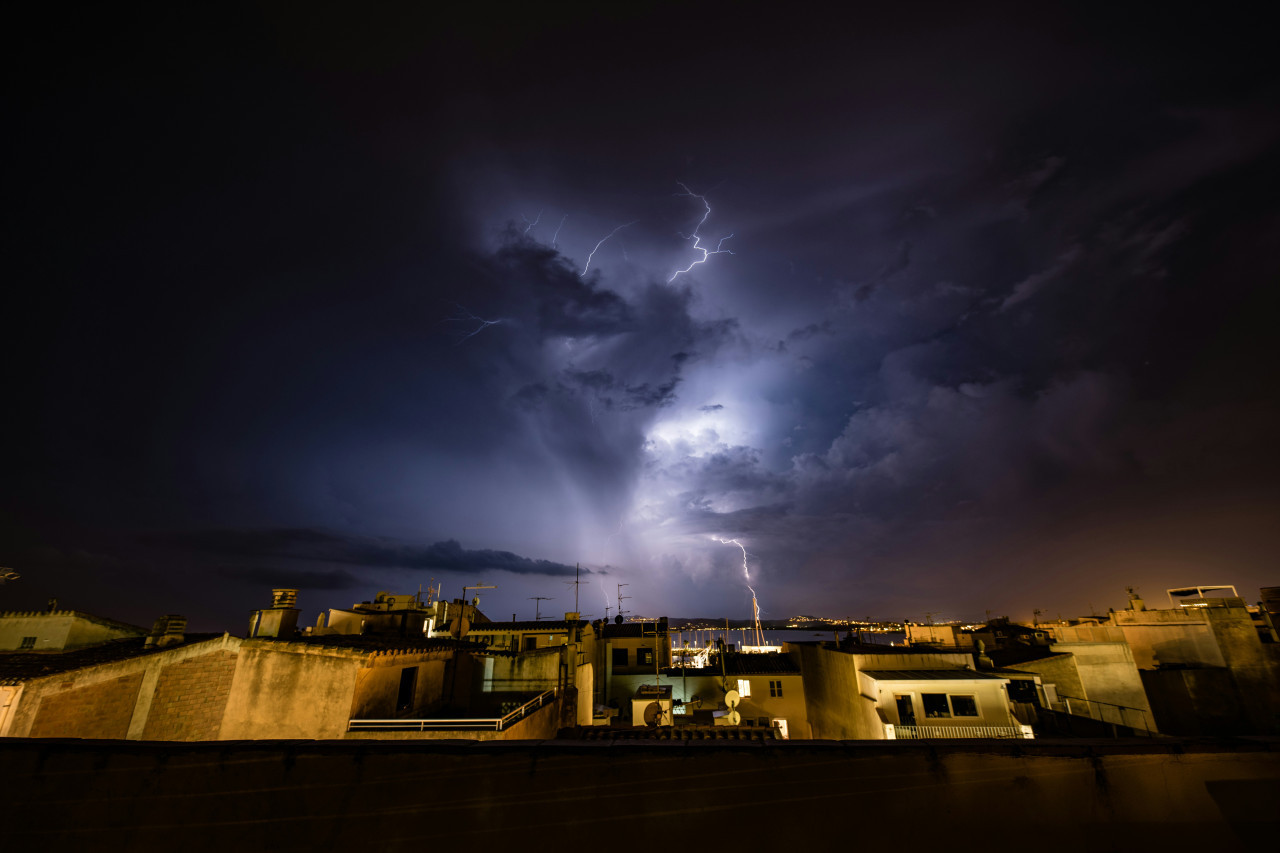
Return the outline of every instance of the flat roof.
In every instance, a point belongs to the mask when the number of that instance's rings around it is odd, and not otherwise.
[[[946,681],[977,680],[1008,680],[1004,677],[979,671],[956,668],[956,669],[922,670],[861,670],[861,673],[878,681],[918,681],[923,680]]]

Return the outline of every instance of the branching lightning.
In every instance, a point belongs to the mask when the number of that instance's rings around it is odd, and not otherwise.
[[[760,609],[758,605],[756,592],[751,583],[748,564],[748,553],[742,543],[737,539],[725,539],[717,537],[711,537],[722,544],[734,545],[740,548],[743,556],[743,568],[746,584],[752,595],[753,617],[754,628],[758,645],[763,645],[763,636],[760,623]]]
[[[559,233],[567,219],[568,214],[567,213],[563,216],[561,221],[553,235],[550,247],[555,248],[557,243]]]
[[[458,312],[455,316],[448,318],[443,322],[475,324],[471,330],[464,332],[459,329],[459,336],[455,342],[455,346],[475,336],[488,327],[504,323],[504,318],[490,319],[479,317],[463,306],[459,304],[457,306]]]
[[[702,253],[701,257],[695,260],[687,267],[674,273],[667,283],[672,283],[681,274],[690,272],[696,266],[705,262],[711,255],[723,253],[734,254],[731,250],[723,249],[723,243],[735,235],[731,234],[720,239],[714,251],[701,244],[702,239],[699,230],[711,214],[711,207],[704,196],[693,192],[683,183],[677,183],[685,192],[677,194],[677,197],[689,197],[699,199],[703,204],[705,209],[703,216],[690,234],[679,234],[683,239],[692,241],[692,249]]]
[[[619,231],[636,223],[640,220],[635,220],[618,226],[612,231],[598,242],[589,255],[580,277],[585,277],[595,253],[599,250],[600,246],[602,245]]]
[[[523,233],[527,235],[533,227],[537,225],[542,215],[543,210],[540,210],[535,218],[531,223],[522,213],[521,217],[527,225]]]

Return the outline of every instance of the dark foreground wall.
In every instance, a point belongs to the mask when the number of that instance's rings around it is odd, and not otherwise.
[[[864,849],[889,843],[898,849],[973,850],[1222,850],[1275,837],[1280,789],[1280,740],[1088,742],[778,742],[774,743],[676,742],[222,742],[178,744],[0,739],[0,846],[7,850],[325,851],[520,850],[723,850]]]

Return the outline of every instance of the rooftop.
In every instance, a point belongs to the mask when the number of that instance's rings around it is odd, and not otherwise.
[[[951,668],[947,669],[917,670],[861,670],[861,673],[878,681],[919,681],[923,680],[946,681],[971,680],[1006,680],[1003,676],[995,675],[985,672],[960,668]]]
[[[98,665],[136,658],[223,637],[219,634],[187,634],[184,642],[176,645],[145,647],[146,637],[140,637],[115,640],[93,646],[69,650],[42,650],[7,652],[0,652],[0,684],[15,684],[42,677]]]

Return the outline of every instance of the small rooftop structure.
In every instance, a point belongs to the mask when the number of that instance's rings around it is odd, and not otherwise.
[[[1242,607],[1246,604],[1238,595],[1236,588],[1232,585],[1204,585],[1167,589],[1171,607]],[[1230,590],[1230,596],[1219,595],[1215,596],[1211,594]],[[1181,599],[1175,602],[1174,597]]]

